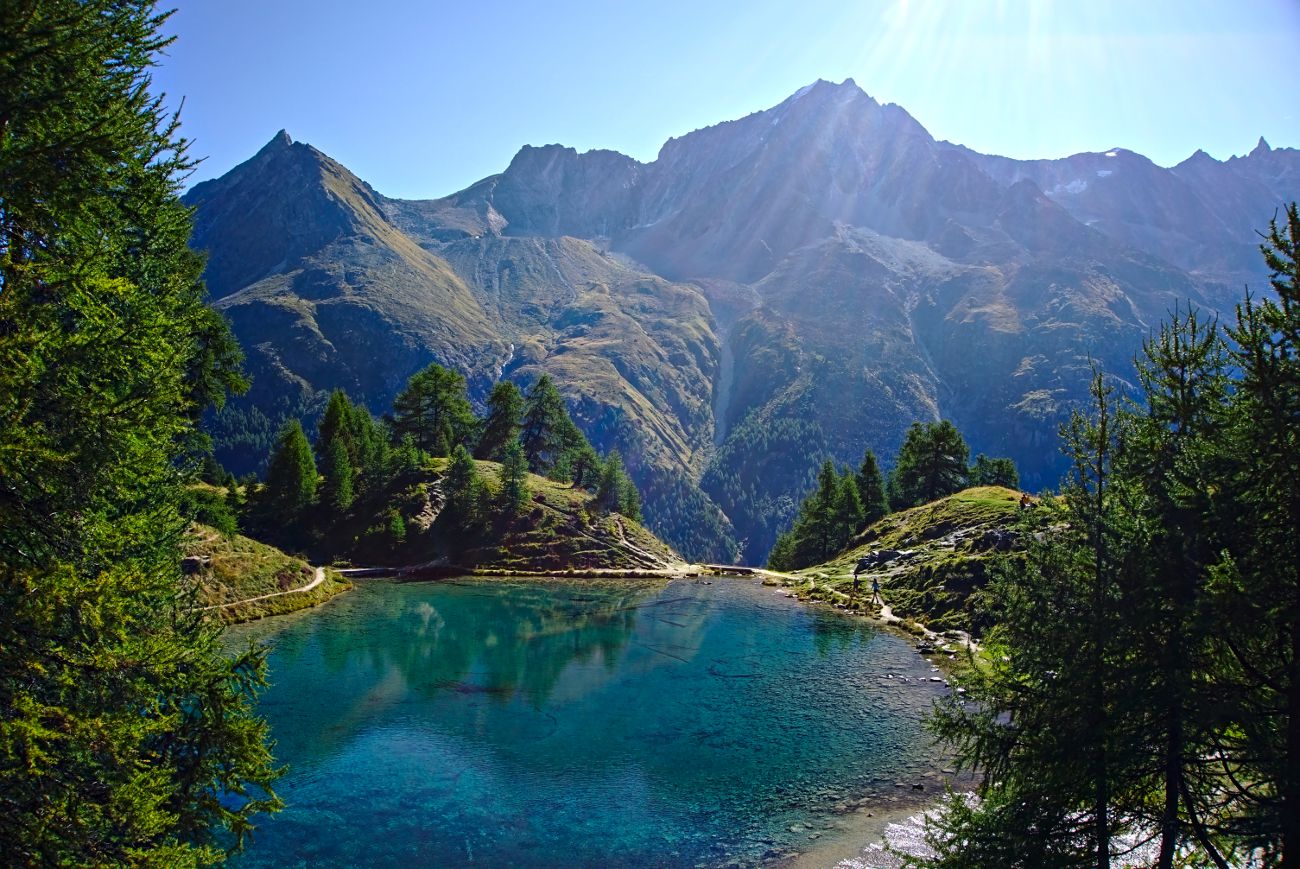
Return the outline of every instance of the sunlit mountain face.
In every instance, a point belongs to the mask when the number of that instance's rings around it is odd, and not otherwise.
[[[952,419],[976,452],[1013,457],[1027,489],[1055,485],[1064,466],[1056,447],[1058,427],[1081,402],[1094,363],[1122,390],[1132,383],[1132,360],[1143,338],[1178,305],[1220,310],[1247,284],[1263,287],[1255,234],[1285,201],[1300,197],[1300,153],[1263,144],[1246,156],[1221,162],[1200,153],[1168,170],[1123,149],[1042,161],[1011,160],[936,140],[901,107],[877,102],[850,80],[838,85],[819,80],[770,109],[669,140],[648,164],[610,151],[579,152],[557,145],[523,148],[503,171],[441,200],[388,199],[318,150],[280,134],[250,160],[186,196],[198,210],[194,246],[208,253],[208,286],[245,348],[254,389],[211,422],[220,458],[238,473],[257,467],[280,420],[292,414],[311,422],[334,387],[382,413],[410,374],[434,360],[465,373],[477,403],[501,376],[527,384],[544,372],[555,378],[580,426],[599,450],[619,449],[643,494],[649,526],[689,557],[762,562],[825,457],[855,467],[868,447],[889,464],[912,420]]]

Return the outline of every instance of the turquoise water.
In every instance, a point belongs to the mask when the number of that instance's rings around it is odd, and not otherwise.
[[[261,824],[248,851],[233,862],[240,867],[297,865],[684,866],[754,863],[809,844],[808,833],[853,799],[894,792],[896,782],[924,781],[935,771],[920,721],[942,688],[906,639],[832,610],[808,607],[748,580],[679,581],[653,585],[465,581],[419,584],[368,583],[314,611],[231,629],[232,641],[260,640],[271,645],[271,690],[262,698],[281,760],[291,767],[278,789],[289,808]]]

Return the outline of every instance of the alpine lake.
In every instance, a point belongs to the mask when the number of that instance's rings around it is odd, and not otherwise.
[[[424,583],[367,582],[320,608],[229,629],[228,642],[268,644],[271,687],[260,700],[287,773],[276,786],[288,808],[260,821],[246,851],[230,861],[231,866],[669,866],[782,865],[807,852],[840,843],[843,854],[861,847],[865,820],[936,798],[949,777],[922,723],[934,700],[948,690],[907,636],[824,606],[807,606],[751,579],[577,582],[467,579]]]

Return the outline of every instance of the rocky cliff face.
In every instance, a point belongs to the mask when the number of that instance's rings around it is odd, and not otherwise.
[[[762,559],[824,456],[855,465],[868,446],[889,460],[913,419],[952,418],[978,451],[1015,457],[1029,488],[1056,483],[1062,464],[1056,448],[1056,427],[1084,396],[1091,360],[1124,385],[1142,338],[1176,305],[1225,306],[1245,280],[1262,287],[1255,233],[1284,201],[1300,197],[1300,152],[1266,147],[1222,163],[1201,153],[1169,170],[1124,150],[1046,161],[1012,161],[936,141],[900,107],[879,104],[848,81],[812,84],[774,108],[672,139],[648,165],[609,151],[578,152],[556,145],[523,148],[505,171],[442,200],[387,200],[322,153],[280,134],[250,161],[189,194],[199,213],[194,245],[209,252],[208,283],[244,345],[257,386],[226,433],[290,413],[309,415],[325,390],[340,385],[379,412],[409,374],[434,358],[467,374],[475,399],[500,375],[526,383],[545,370],[558,381],[580,425],[600,448],[619,447],[645,493],[649,525],[690,557]]]

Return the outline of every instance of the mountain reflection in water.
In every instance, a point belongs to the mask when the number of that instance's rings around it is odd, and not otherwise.
[[[320,866],[482,862],[494,865],[687,865],[762,861],[836,832],[836,820],[872,794],[893,796],[895,781],[933,781],[935,770],[919,721],[943,688],[906,639],[840,613],[806,607],[747,580],[656,584],[465,581],[452,583],[368,584],[314,612],[231,630],[231,643],[259,639],[272,645],[271,688],[263,700],[281,759],[292,767],[280,789],[290,808],[264,823],[238,865],[276,865],[301,860]]]

